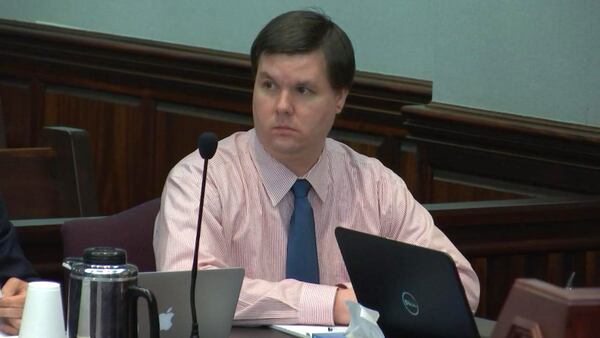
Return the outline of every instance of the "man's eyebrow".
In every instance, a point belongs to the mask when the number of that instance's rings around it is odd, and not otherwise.
[[[302,87],[311,87],[313,86],[313,82],[312,82],[308,80],[304,81],[300,81],[295,85]]]
[[[315,82],[309,79],[302,79],[295,83],[294,82],[294,86],[299,87],[313,87],[315,86]],[[262,70],[258,72],[257,71],[256,78],[257,78],[273,80],[275,81],[274,77],[266,71]]]
[[[261,71],[257,73],[257,77],[263,77],[272,78],[272,77],[268,72],[264,71]]]

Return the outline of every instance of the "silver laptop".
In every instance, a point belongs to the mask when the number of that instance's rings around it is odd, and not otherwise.
[[[222,268],[222,269],[198,270],[196,289],[196,309],[200,337],[225,338],[229,337],[240,290],[245,271],[241,268]],[[143,272],[138,274],[138,285],[152,291],[156,298],[159,313],[160,331],[160,338],[174,338],[189,337],[191,330],[190,287],[191,271],[171,271],[167,272]],[[147,306],[144,301],[139,301],[138,308],[138,323],[139,337],[149,337],[149,328]]]

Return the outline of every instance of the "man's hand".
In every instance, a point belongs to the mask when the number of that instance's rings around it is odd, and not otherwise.
[[[350,314],[347,306],[345,303],[346,300],[351,300],[356,302],[356,297],[353,289],[349,288],[338,288],[336,294],[334,305],[334,321],[336,325],[348,325],[350,320]]]
[[[10,335],[14,335],[18,334],[21,322],[21,318],[23,310],[27,289],[28,283],[17,278],[13,277],[6,282],[2,288],[2,297],[0,297],[0,317],[2,320],[0,324],[0,331]]]

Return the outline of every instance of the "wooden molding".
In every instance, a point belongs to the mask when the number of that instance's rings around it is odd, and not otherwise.
[[[432,103],[425,105],[406,106],[402,109],[408,134],[406,139],[418,144],[421,171],[430,175],[420,180],[424,182],[417,192],[427,201],[431,196],[431,186],[426,184],[434,180],[435,170],[489,178],[510,183],[523,184],[542,189],[551,189],[568,193],[598,194],[600,188],[600,128],[564,123],[437,103]]]
[[[463,254],[473,257],[480,257],[507,254],[553,252],[570,251],[600,248],[600,237],[597,230],[597,225],[600,220],[600,196],[580,197],[571,197],[526,199],[514,200],[424,204],[435,220],[436,225],[450,237]]]
[[[559,153],[574,159],[580,158],[586,162],[590,160],[600,165],[600,153],[597,148],[600,143],[600,128],[503,113],[433,102],[426,105],[415,105],[403,107],[402,111],[406,118],[405,126],[409,129],[411,134],[418,138],[422,135],[430,136],[431,140],[438,139],[444,139],[466,144],[470,142],[474,145],[498,145],[506,149],[514,149],[535,154],[554,154]]]
[[[172,92],[174,85],[177,89],[190,93],[201,88],[226,95],[229,99],[249,101],[253,83],[248,55],[169,43],[28,23],[0,19],[0,60],[8,60],[11,64],[10,72],[36,75],[34,70],[18,66],[31,63],[60,66],[64,70],[80,71],[83,76],[110,81],[118,78],[119,83],[142,84],[159,89],[168,86]],[[404,105],[430,102],[432,82],[428,81],[358,71],[345,109],[344,118],[361,122],[396,121],[400,128],[400,108]],[[0,65],[0,73],[7,72],[6,65]],[[241,110],[249,114],[249,105]],[[164,99],[173,99],[166,95]],[[360,115],[368,115],[367,119]]]

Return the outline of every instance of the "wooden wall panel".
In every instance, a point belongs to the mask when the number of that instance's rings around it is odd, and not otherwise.
[[[385,164],[391,168],[397,167],[396,171],[406,184],[409,190],[419,202],[423,203],[423,201],[419,195],[419,190],[421,186],[420,182],[420,178],[423,173],[418,170],[419,166],[417,151],[417,147],[409,142],[405,142],[402,140],[393,145],[392,146],[394,153],[400,154],[394,157],[395,161],[391,165]]]
[[[465,200],[484,198],[507,198],[523,196],[564,196],[576,194],[597,195],[600,191],[600,129],[596,128],[499,113],[438,103],[431,103],[426,105],[402,107],[403,113],[406,117],[405,126],[409,133],[405,140],[417,147],[417,163],[416,168],[419,172],[419,182],[415,192],[423,202],[444,202],[448,198]],[[459,176],[466,180],[452,182],[460,184],[450,187],[446,179],[437,180],[441,171],[454,176]],[[472,188],[489,182],[484,195]],[[448,196],[446,189],[465,196]]]
[[[585,270],[587,274],[583,285],[594,285],[594,281],[600,280],[600,250],[586,253],[586,265]]]
[[[0,110],[3,114],[6,137],[6,147],[23,147],[34,146],[34,139],[32,135],[34,131],[32,127],[32,98],[31,87],[27,80],[0,76],[0,103],[2,106]]]
[[[600,221],[600,197],[565,197],[518,199],[513,200],[426,204],[436,223],[448,236],[462,253],[468,258],[479,277],[482,293],[478,315],[488,318],[496,318],[506,297],[516,278],[537,278],[556,285],[564,285],[572,272],[576,272],[574,287],[600,287],[600,276],[597,271],[599,267],[597,258],[600,251],[600,232],[598,228]]]
[[[485,258],[470,258],[471,262],[485,261],[485,274],[481,269],[481,264],[472,263],[480,279],[482,292],[481,301],[477,314],[487,318],[497,318],[504,302],[516,278],[532,278],[539,279],[558,286],[565,286],[571,273],[575,272],[573,287],[600,287],[600,278],[592,272],[597,268],[597,263],[594,259],[600,251],[578,251],[576,252],[554,253],[547,253],[489,256]]]
[[[213,132],[217,135],[218,139],[222,139],[237,131],[247,130],[252,127],[251,117],[247,114],[222,111],[216,111],[212,109],[193,106],[160,102],[157,108],[160,121],[157,126],[160,143],[157,147],[162,163],[157,163],[160,185],[157,190],[162,192],[162,186],[170,169],[186,156],[197,149],[197,140],[200,133],[208,131]]]
[[[539,193],[538,189],[532,191],[531,187],[480,177],[476,177],[469,175],[465,175],[434,169],[432,175],[431,190],[430,194],[431,198],[431,203],[442,203],[472,201],[501,200],[538,197],[550,195],[550,191],[545,194]],[[559,191],[554,193],[560,195]]]
[[[0,78],[17,78],[30,85],[29,97],[32,113],[29,128],[32,137],[17,140],[23,144],[35,139],[43,124],[65,124],[89,130],[93,147],[101,213],[109,213],[119,211],[159,195],[167,173],[173,165],[192,150],[196,143],[197,134],[204,130],[216,131],[221,139],[238,130],[247,130],[251,125],[251,97],[253,82],[248,56],[240,54],[40,25],[0,20]],[[432,82],[358,71],[344,110],[335,121],[336,132],[356,149],[377,157],[394,170],[399,170],[398,150],[401,138],[405,135],[400,109],[403,105],[430,102]],[[19,115],[16,110],[10,109],[10,115]]]
[[[39,147],[0,148],[0,194],[3,198],[9,215],[12,219],[52,217],[74,217],[93,216],[97,215],[97,204],[95,188],[91,179],[91,161],[89,135],[83,129],[60,127],[45,127],[42,131]]]
[[[358,152],[367,155],[367,156],[379,158],[384,163],[386,159],[383,157],[381,149],[384,141],[384,137],[364,133],[356,132],[334,128],[330,133],[330,137],[347,145]]]
[[[10,217],[14,218],[52,217],[59,217],[62,210],[61,206],[58,176],[56,163],[57,155],[55,150],[48,147],[40,148],[0,149],[0,163],[2,175],[0,179],[0,191],[3,195]],[[33,190],[37,193],[32,194]]]
[[[500,200],[520,198],[525,198],[525,195],[520,195],[509,192],[505,192],[490,188],[483,188],[479,186],[474,186],[473,182],[468,182],[460,183],[452,181],[448,181],[443,179],[434,179],[432,186],[432,190],[431,203],[443,203],[452,202],[473,201],[496,200]]]
[[[4,121],[2,110],[2,106],[1,97],[0,99],[0,148],[6,148],[6,135]]]
[[[151,188],[156,178],[154,167],[154,144],[155,118],[153,113],[144,110],[141,100],[133,97],[69,87],[52,86],[47,88],[45,98],[44,125],[68,125],[88,130],[92,143],[92,149],[100,208],[101,214],[112,214],[155,197],[155,192]]]

